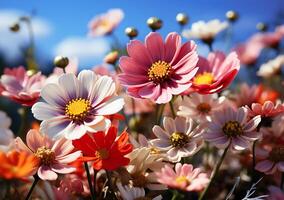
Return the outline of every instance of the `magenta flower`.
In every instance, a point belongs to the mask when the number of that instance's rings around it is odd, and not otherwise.
[[[40,74],[42,73],[39,72],[33,75],[29,75],[27,71],[26,71],[24,67],[21,66],[16,68],[10,69],[6,68],[3,75],[1,76],[0,83],[3,87],[2,96],[8,97],[10,99],[22,105],[27,106],[31,106],[39,99],[40,95],[40,90],[44,83],[45,77]]]
[[[233,110],[230,106],[219,111],[214,112],[212,116],[212,121],[208,125],[209,130],[204,134],[204,139],[211,143],[219,148],[225,148],[229,145],[236,150],[243,150],[249,147],[251,141],[255,141],[261,137],[261,133],[256,131],[256,129],[262,118],[258,115],[248,121],[248,110],[244,107],[239,108],[237,111]]]
[[[66,174],[74,172],[76,168],[69,165],[68,164],[74,161],[81,156],[81,151],[75,151],[71,141],[64,138],[54,141],[51,140],[47,137],[42,135],[35,130],[30,130],[27,134],[26,139],[27,147],[24,143],[18,136],[15,140],[15,147],[20,151],[25,151],[29,153],[33,153],[36,157],[40,159],[40,166],[37,173],[39,177],[43,180],[56,180],[58,176],[57,173],[62,174]]]
[[[156,174],[158,178],[158,181],[163,184],[168,186],[168,187],[182,190],[187,191],[200,191],[204,189],[209,182],[208,176],[204,173],[201,173],[201,172],[200,168],[197,168],[193,169],[193,166],[189,164],[185,164],[177,163],[175,167],[175,172],[172,168],[167,165],[161,169],[161,172],[157,172]]]
[[[193,80],[193,89],[199,93],[204,94],[210,94],[222,91],[223,90],[230,85],[230,84],[234,79],[238,72],[240,68],[240,62],[235,52],[230,53],[227,57],[223,52],[216,51],[218,52],[213,52],[209,54],[207,59],[200,56],[197,65],[199,69],[196,75]]]
[[[127,46],[127,51],[129,56],[122,56],[119,63],[122,72],[119,76],[120,82],[126,87],[129,94],[133,97],[150,99],[159,104],[166,103],[171,100],[173,95],[178,95],[190,88],[192,84],[191,81],[198,69],[196,66],[198,59],[196,51],[196,46],[194,42],[190,41],[182,45],[181,42],[181,37],[176,33],[169,33],[164,43],[161,35],[155,32],[151,32],[146,37],[145,44],[137,40],[132,40]]]
[[[284,193],[281,189],[281,188],[274,186],[270,185],[268,188],[269,192],[269,196],[268,196],[267,200],[283,200],[284,198]]]

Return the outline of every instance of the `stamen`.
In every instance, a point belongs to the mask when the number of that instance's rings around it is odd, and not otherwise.
[[[189,137],[185,134],[180,132],[174,132],[170,137],[170,141],[172,145],[172,146],[181,148],[185,146],[189,141]]]
[[[230,121],[226,122],[222,129],[225,135],[229,136],[227,137],[232,137],[239,136],[243,134],[243,129],[241,125],[238,121]]]
[[[65,114],[71,119],[75,121],[80,121],[84,119],[88,113],[91,107],[90,101],[82,98],[77,98],[68,102],[65,108]]]
[[[148,79],[156,83],[160,83],[167,79],[169,76],[171,71],[171,67],[170,64],[164,61],[160,61],[160,60],[152,64],[148,71]]]

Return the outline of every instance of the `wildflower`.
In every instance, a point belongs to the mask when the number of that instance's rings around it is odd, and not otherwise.
[[[81,139],[73,140],[73,144],[76,148],[81,150],[83,154],[82,160],[87,161],[93,161],[93,168],[97,170],[103,169],[108,170],[114,170],[122,166],[128,165],[130,161],[129,158],[124,157],[132,151],[132,145],[128,143],[128,133],[124,131],[116,140],[117,132],[117,128],[111,126],[105,133],[101,131],[93,134],[88,134],[84,135]]]
[[[177,117],[174,119],[168,117],[164,117],[163,123],[164,129],[159,126],[155,125],[152,130],[155,135],[156,135],[157,139],[153,139],[151,142],[153,146],[162,151],[166,152],[167,155],[170,161],[175,162],[179,162],[182,157],[186,157],[191,156],[197,152],[200,148],[202,144],[202,140],[201,135],[204,130],[199,127],[193,128],[193,122],[191,119],[187,120],[181,117]]]
[[[45,77],[40,74],[42,73],[39,72],[33,75],[28,75],[28,72],[23,68],[25,67],[20,66],[20,67],[9,69],[8,68],[4,69],[4,74],[1,76],[0,81],[1,85],[2,83],[3,90],[1,94],[3,96],[7,97],[12,100],[24,106],[31,106],[39,99],[42,86],[43,86]]]
[[[75,171],[77,169],[68,164],[74,161],[81,156],[81,152],[77,151],[73,152],[74,148],[71,141],[64,138],[54,141],[51,140],[47,137],[34,130],[30,130],[27,134],[26,139],[27,147],[24,143],[18,136],[15,140],[15,146],[19,151],[23,151],[32,154],[37,157],[40,161],[40,165],[37,172],[38,176],[43,180],[56,180],[58,176],[57,173],[62,174],[67,174]]]
[[[0,112],[0,151],[4,151],[5,152],[9,150],[12,142],[14,140],[14,136],[12,131],[9,128],[11,124],[11,119],[7,116],[5,112],[1,111]]]
[[[270,60],[266,63],[262,64],[257,72],[257,75],[264,78],[271,78],[275,75],[281,74],[281,68],[284,64],[284,55],[280,55],[275,58],[271,60]]]
[[[100,76],[89,70],[82,70],[77,77],[73,74],[64,74],[59,77],[57,85],[54,83],[48,84],[41,90],[41,95],[45,102],[38,102],[31,108],[35,118],[42,121],[40,127],[41,132],[45,133],[52,137],[59,137],[63,135],[68,139],[77,139],[83,136],[87,131],[92,133],[107,129],[110,125],[110,120],[105,116],[114,114],[118,112],[122,109],[124,103],[123,99],[115,95],[115,85],[112,79],[106,76]]]
[[[243,150],[249,147],[250,141],[254,141],[260,138],[261,134],[255,130],[262,119],[259,115],[255,117],[248,121],[248,110],[244,107],[239,108],[238,110],[234,110],[230,107],[228,107],[216,112],[212,114],[212,121],[208,125],[209,130],[203,135],[204,139],[211,143],[219,148],[225,148],[229,145],[236,150]]]
[[[185,164],[177,163],[175,166],[175,170],[174,170],[170,167],[167,164],[163,169],[162,167],[161,172],[156,173],[158,177],[158,181],[163,184],[167,185],[168,187],[182,190],[187,191],[200,191],[204,189],[209,182],[208,176],[204,173],[201,173],[201,172],[200,168],[197,168],[193,169],[193,166],[189,164]]]
[[[199,69],[196,75],[193,80],[193,89],[199,93],[204,94],[209,94],[219,92],[225,89],[233,80],[237,74],[240,68],[240,62],[235,52],[230,53],[226,58],[224,53],[218,51],[216,52],[211,52],[206,59],[200,56],[197,65]]]
[[[190,88],[192,79],[196,73],[198,69],[196,66],[198,59],[196,51],[196,46],[192,40],[182,45],[181,44],[181,37],[176,33],[169,33],[164,43],[159,33],[151,32],[146,37],[145,44],[137,40],[133,40],[128,44],[127,49],[129,56],[122,56],[119,63],[122,72],[119,76],[120,81],[127,89],[128,94],[133,97],[150,99],[159,104],[166,103],[171,100],[173,95],[178,95]]]

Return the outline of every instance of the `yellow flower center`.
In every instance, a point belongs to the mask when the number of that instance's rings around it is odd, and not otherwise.
[[[208,72],[205,72],[201,74],[197,74],[193,81],[193,83],[197,85],[208,84],[212,84],[214,82],[214,78],[213,74]]]
[[[84,119],[84,118],[88,113],[91,107],[89,100],[88,100],[81,98],[77,98],[68,102],[65,108],[65,112],[68,117],[73,120],[80,120]]]
[[[148,70],[148,79],[154,82],[158,83],[162,82],[169,77],[171,71],[171,67],[170,64],[164,61],[159,61],[161,60],[154,62],[150,68]]]
[[[53,163],[55,160],[55,152],[52,150],[44,146],[39,148],[38,148],[34,154],[36,157],[40,159],[41,163],[45,165],[49,165]]]
[[[100,157],[102,159],[107,159],[109,156],[109,152],[105,149],[101,149],[96,151],[96,155]]]
[[[232,137],[239,136],[243,134],[243,129],[241,125],[238,121],[229,121],[227,122],[226,122],[222,129],[224,134],[230,137]]]
[[[284,147],[274,147],[270,153],[269,154],[269,160],[270,160],[274,162],[283,162],[284,160]]]
[[[175,179],[176,183],[179,183],[177,184],[181,185],[185,184],[187,187],[190,183],[190,182],[186,176],[179,176]]]
[[[174,147],[178,147],[181,148],[185,146],[189,141],[189,137],[185,134],[180,132],[174,132],[170,137],[170,141],[172,146]]]
[[[207,103],[201,103],[197,106],[197,110],[202,113],[209,113],[211,110],[211,106]]]
[[[154,155],[162,153],[156,148],[154,147],[151,147],[150,150],[150,154]]]

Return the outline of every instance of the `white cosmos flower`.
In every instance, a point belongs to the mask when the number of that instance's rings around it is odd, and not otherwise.
[[[86,132],[95,132],[105,130],[110,126],[111,122],[106,116],[114,114],[118,112],[123,108],[124,103],[124,99],[115,95],[115,84],[111,77],[97,75],[92,71],[88,70],[84,70],[79,73],[78,77],[70,73],[61,75],[58,80],[58,83],[51,83],[46,85],[41,92],[41,96],[45,102],[37,102],[32,108],[32,112],[35,118],[42,121],[40,127],[41,132],[47,134],[51,137],[59,137],[63,135],[68,139],[72,140],[81,138]]]
[[[284,64],[284,55],[280,55],[275,58],[271,60],[270,60],[266,63],[262,64],[257,72],[257,75],[260,76],[264,78],[268,78],[278,74],[281,72],[281,68]]]
[[[226,22],[221,22],[220,20],[216,19],[206,22],[204,21],[200,21],[193,23],[191,29],[187,30],[184,30],[182,34],[185,38],[191,39],[194,38],[204,40],[210,40],[214,39],[217,34],[222,31],[228,27],[228,23]]]
[[[11,119],[7,116],[5,112],[1,111],[0,112],[0,151],[8,151],[13,140],[14,140],[14,136],[12,132],[9,128],[11,124]]]

